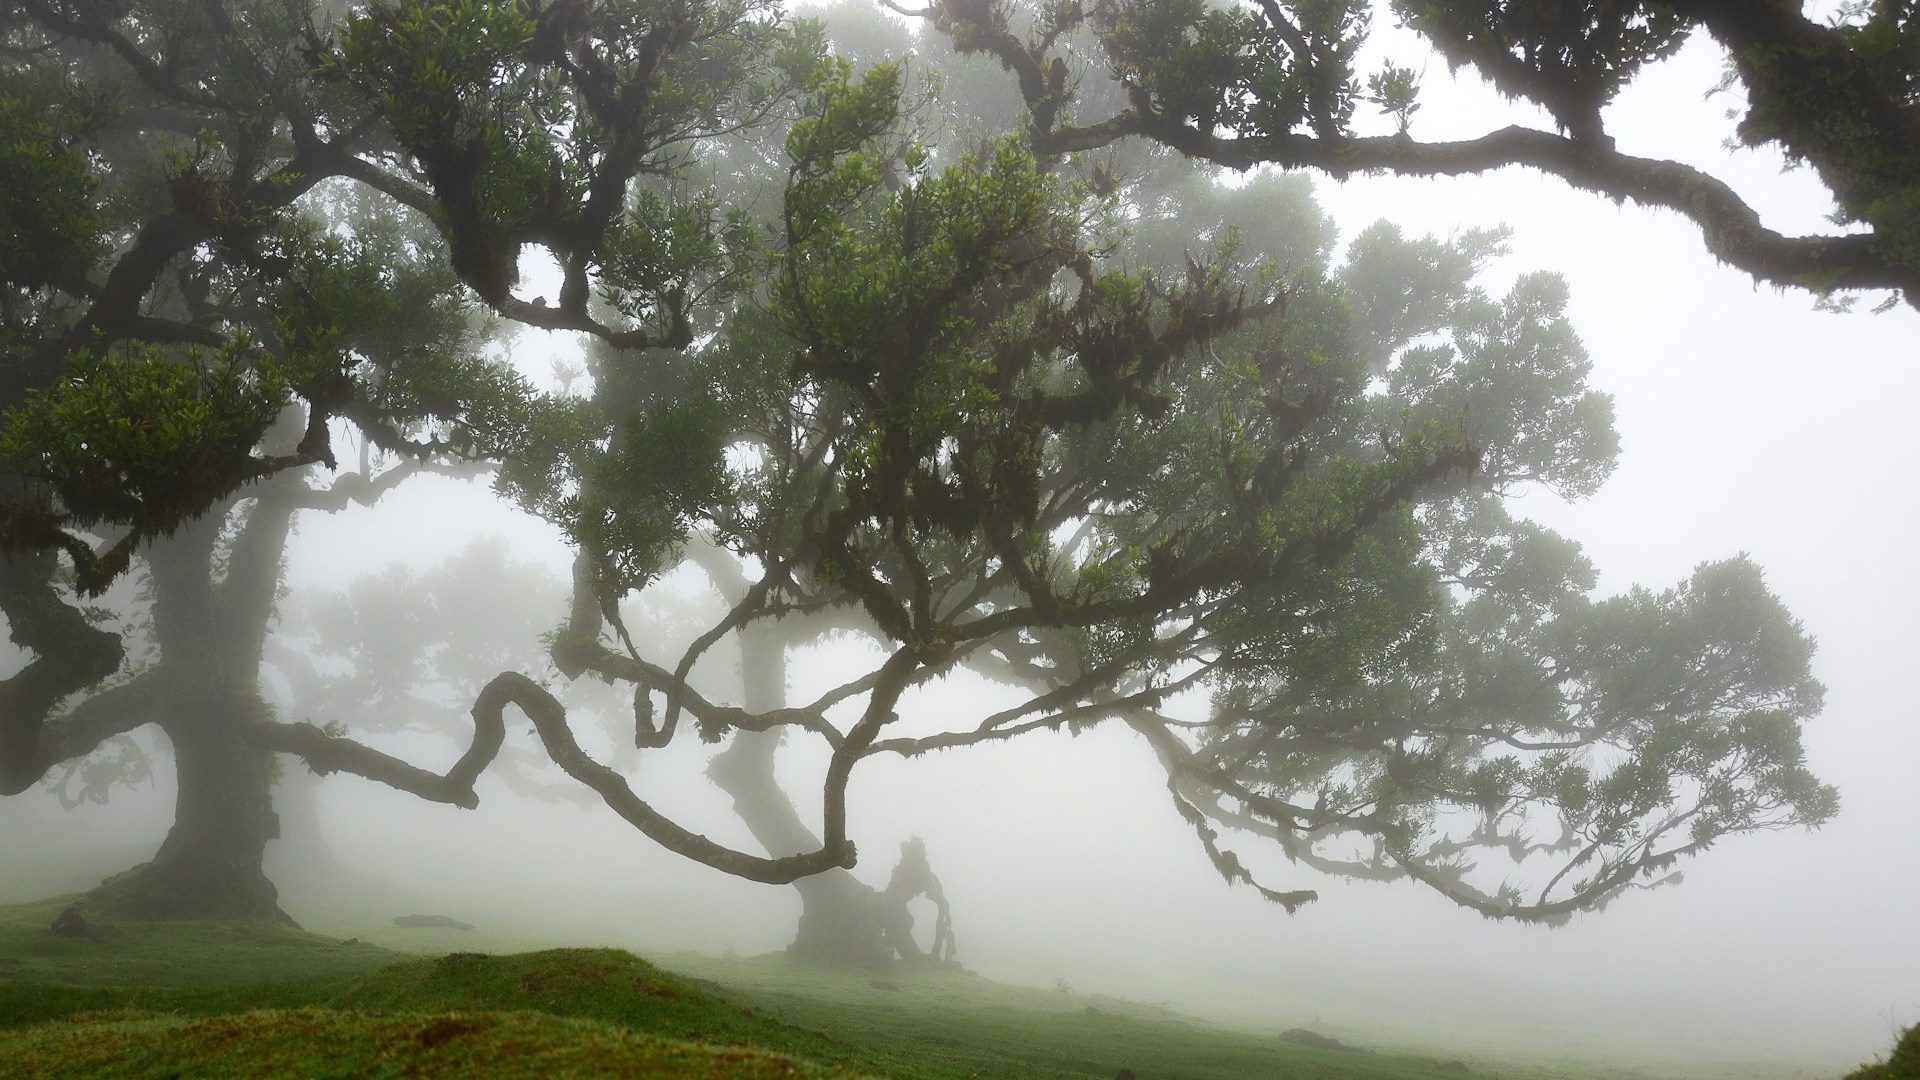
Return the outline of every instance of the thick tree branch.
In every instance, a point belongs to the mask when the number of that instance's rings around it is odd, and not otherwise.
[[[87,752],[116,732],[112,723],[84,720],[50,731],[46,718],[63,699],[112,675],[119,667],[124,654],[119,636],[91,625],[82,612],[63,601],[51,581],[57,558],[51,551],[0,557],[0,609],[7,617],[11,641],[34,656],[22,670],[0,683],[0,794],[16,794],[35,783],[54,764],[73,754]],[[107,717],[111,702],[92,708],[87,716]]]
[[[19,794],[59,763],[86,756],[114,736],[127,733],[153,721],[153,679],[141,677],[105,690],[86,698],[61,717],[39,724],[30,745],[20,749],[12,745],[13,717],[0,721],[0,795]],[[0,709],[12,704],[0,695]]]
[[[1423,144],[1398,135],[1334,140],[1298,135],[1225,136],[1201,131],[1160,117],[1140,113],[1132,128],[1185,153],[1240,170],[1267,163],[1285,168],[1316,168],[1341,178],[1360,173],[1388,172],[1408,176],[1454,176],[1487,172],[1513,165],[1537,169],[1582,190],[1681,213],[1700,227],[1707,249],[1720,260],[1766,283],[1793,288],[1900,289],[1920,305],[1920,274],[1882,258],[1870,235],[1786,236],[1762,225],[1758,214],[1724,182],[1704,172],[1673,161],[1635,157],[1581,140],[1515,125],[1472,140]],[[1064,131],[1058,137],[1083,150],[1086,132]]]
[[[829,801],[825,845],[818,852],[770,860],[740,852],[693,833],[661,814],[634,792],[623,776],[591,758],[579,746],[566,722],[566,710],[558,700],[532,680],[516,673],[503,673],[487,685],[474,705],[476,724],[498,725],[506,704],[513,703],[531,720],[549,755],[564,771],[599,794],[607,805],[650,839],[671,851],[738,877],[774,884],[784,884],[831,868],[854,866],[856,855],[854,845],[845,839],[844,806],[844,775],[839,779],[841,798],[836,820],[835,801]]]
[[[467,751],[443,774],[435,774],[345,736],[333,734],[307,722],[285,723],[262,720],[250,725],[245,733],[249,741],[262,748],[296,755],[319,775],[344,772],[370,779],[429,801],[446,803],[470,809],[479,805],[473,783],[498,753],[504,741],[504,727],[499,707],[487,712],[476,706],[474,737]]]
[[[1758,280],[1778,287],[1815,290],[1897,290],[1920,308],[1920,269],[1905,238],[1917,223],[1892,211],[1919,180],[1912,155],[1898,150],[1920,141],[1920,114],[1896,101],[1838,32],[1807,19],[1798,4],[1773,0],[1676,0],[1670,7],[1702,23],[1735,54],[1755,106],[1747,121],[1762,141],[1777,140],[1790,154],[1813,163],[1837,198],[1857,216],[1874,216],[1875,233],[1786,236],[1763,226],[1753,208],[1718,178],[1677,162],[1620,154],[1600,132],[1597,110],[1560,118],[1577,129],[1563,136],[1516,125],[1469,141],[1422,144],[1402,136],[1346,138],[1328,111],[1331,69],[1272,0],[1258,4],[1310,86],[1314,133],[1227,134],[1156,111],[1154,99],[1137,84],[1129,84],[1133,106],[1093,125],[1055,125],[1058,102],[1039,77],[1045,59],[1017,41],[992,4],[944,2],[899,12],[931,18],[961,52],[988,51],[1014,74],[1031,117],[1030,136],[1036,153],[1044,156],[1089,151],[1138,133],[1195,157],[1240,170],[1259,165],[1319,169],[1340,179],[1358,173],[1387,172],[1411,176],[1458,176],[1520,165],[1557,177],[1577,189],[1678,212],[1698,225],[1710,254]]]
[[[151,90],[170,100],[205,109],[222,109],[226,104],[213,95],[190,89],[181,85],[170,66],[157,63],[140,50],[135,43],[100,19],[98,13],[87,10],[92,5],[80,4],[83,14],[77,17],[66,16],[44,0],[19,0],[23,10],[53,32],[106,46]]]

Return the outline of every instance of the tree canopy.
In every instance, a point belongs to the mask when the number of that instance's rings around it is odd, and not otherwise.
[[[555,661],[635,685],[637,743],[669,742],[684,713],[710,741],[779,726],[830,746],[818,850],[764,859],[676,831],[626,780],[581,753],[555,719],[536,722],[559,763],[657,841],[749,877],[850,862],[843,791],[857,763],[1114,720],[1146,735],[1168,767],[1170,794],[1226,877],[1251,880],[1217,827],[1265,833],[1301,862],[1346,875],[1413,877],[1486,914],[1554,920],[1608,900],[1730,832],[1823,822],[1835,801],[1802,764],[1796,727],[1820,706],[1807,639],[1745,560],[1706,565],[1674,591],[1599,600],[1577,547],[1505,512],[1500,495],[1530,482],[1579,496],[1604,480],[1616,448],[1607,401],[1584,386],[1589,363],[1564,318],[1565,287],[1534,274],[1493,298],[1472,280],[1500,235],[1412,241],[1383,225],[1357,237],[1341,267],[1322,264],[1318,249],[1252,250],[1223,220],[1212,256],[1127,246],[1119,222],[1151,200],[1101,164],[1037,157],[1019,140],[985,137],[946,158],[899,128],[900,65],[881,62],[859,79],[830,65],[788,133],[786,194],[768,246],[765,295],[744,297],[707,340],[673,363],[603,355],[581,425],[536,475],[509,461],[507,486],[581,543],[580,599]],[[866,639],[873,663],[811,703],[746,706],[706,699],[686,684],[699,655],[729,634],[808,635],[808,624]],[[692,528],[739,562],[730,611],[673,658],[618,626],[618,604],[679,558],[669,542]],[[914,723],[909,692],[967,668],[1025,691],[1025,703],[940,731]],[[1532,894],[1470,879],[1473,854],[1558,857]],[[1190,688],[1213,699],[1204,718],[1160,711]],[[1290,908],[1312,893],[1262,888]],[[1186,237],[1210,231],[1188,208]]]
[[[1748,127],[1817,165],[1862,233],[1774,238],[1711,177],[1613,152],[1598,108],[1689,28],[1791,22],[1698,6],[1399,5],[1409,23],[1510,91],[1539,95],[1563,128],[1438,147],[1349,132],[1365,92],[1410,119],[1410,76],[1390,69],[1363,92],[1350,64],[1366,25],[1361,3],[935,5],[916,49],[867,54],[760,0],[120,3],[27,0],[3,18],[0,120],[8,125],[4,318],[0,605],[31,664],[0,686],[0,790],[16,792],[113,735],[158,721],[181,753],[183,820],[217,832],[222,805],[257,817],[215,854],[175,832],[198,866],[259,863],[271,751],[462,806],[501,747],[509,704],[529,717],[551,759],[652,840],[731,874],[780,883],[855,863],[845,788],[860,762],[1104,722],[1131,726],[1161,757],[1173,802],[1225,877],[1252,882],[1221,830],[1248,832],[1321,871],[1413,879],[1487,915],[1556,920],[1654,880],[1727,834],[1824,822],[1837,799],[1804,768],[1798,730],[1821,704],[1807,637],[1745,559],[1706,564],[1674,589],[1601,598],[1576,544],[1509,514],[1502,496],[1529,483],[1580,497],[1609,473],[1618,441],[1552,274],[1528,274],[1492,293],[1477,277],[1504,240],[1498,230],[1421,240],[1382,223],[1353,238],[1341,256],[1301,182],[1271,174],[1237,186],[1186,160],[1436,173],[1528,162],[1600,191],[1676,206],[1702,222],[1713,250],[1764,279],[1819,290],[1905,287],[1903,175],[1884,152],[1868,167],[1781,119]],[[738,851],[677,823],[579,742],[560,697],[518,670],[475,686],[471,747],[438,775],[328,727],[271,717],[257,686],[275,571],[294,512],[387,494],[413,471],[497,462],[502,493],[565,530],[580,552],[555,667],[628,686],[637,748],[788,732],[828,746],[817,837]],[[718,641],[843,637],[872,662],[814,701],[789,703],[783,685],[708,697],[690,672]],[[684,562],[699,564],[727,599],[727,613],[683,642],[634,634],[622,608]],[[80,604],[141,558],[149,565],[162,658],[153,678],[125,669],[121,640]],[[585,392],[540,393],[488,343],[500,323],[581,334],[592,346]],[[964,668],[1017,689],[1021,703],[957,724],[912,715],[913,695]],[[921,78],[981,79],[948,54],[986,53],[1013,75],[1007,108],[941,117]],[[1831,73],[1906,39],[1906,16],[1882,5],[1823,30]],[[1757,113],[1814,54],[1767,52],[1735,50]],[[308,481],[351,433],[371,450],[326,488]],[[188,776],[244,776],[246,796],[187,797]],[[272,890],[249,878],[213,907],[272,909]],[[1793,117],[1810,125],[1858,102],[1811,98]],[[537,252],[554,267],[540,297],[520,276]],[[1505,879],[1474,872],[1489,851],[1521,864]],[[187,700],[216,671],[220,709]],[[1291,911],[1313,893],[1258,885]]]

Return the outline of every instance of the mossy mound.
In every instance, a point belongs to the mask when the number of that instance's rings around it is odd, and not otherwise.
[[[616,983],[637,994],[637,1000],[719,999],[625,950],[610,948],[558,948],[524,953],[500,954],[461,952],[388,964],[355,980],[339,997],[340,1004],[361,1003],[376,1005],[393,999],[415,1004],[439,998],[477,995],[502,1005],[534,995],[557,1005],[599,1000]]]
[[[526,1011],[606,1023],[669,1038],[705,1044],[752,1045],[811,1062],[836,1062],[856,1070],[889,1075],[901,1072],[908,1063],[760,1013],[723,998],[715,986],[666,972],[623,949],[572,948],[503,955],[459,953],[392,964],[366,974],[319,1003],[342,1010],[387,1014],[493,1010]]]
[[[494,1009],[536,1011],[557,1016],[602,1020],[652,1032],[712,1042],[737,1042],[758,1034],[766,1022],[756,1023],[716,995],[620,949],[576,948],[503,955],[461,953],[391,964],[358,978],[324,1004],[341,1009],[375,1012]]]
[[[49,1024],[0,1035],[0,1072],[31,1077],[122,1080],[184,1076],[211,1078],[274,1076],[435,1077],[633,1077],[716,1080],[850,1075],[755,1048],[707,1046],[630,1030],[615,1024],[526,1012],[475,1011],[387,1016],[304,1007],[290,1010],[262,1010],[198,1019],[133,1012],[81,1015],[64,1024]]]

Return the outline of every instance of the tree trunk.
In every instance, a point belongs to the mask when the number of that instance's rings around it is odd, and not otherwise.
[[[886,941],[878,893],[845,870],[837,868],[793,882],[803,905],[796,936],[787,949],[792,955],[843,963],[881,963],[893,955]],[[774,753],[781,741],[781,732],[737,732],[730,747],[712,760],[707,775],[732,798],[734,810],[771,857],[785,857],[817,849],[820,841],[801,821],[790,799],[777,784],[773,770]]]
[[[271,789],[276,769],[272,754],[248,743],[240,734],[249,709],[264,708],[256,693],[232,690],[197,693],[194,701],[181,701],[159,725],[170,738],[178,776],[177,816],[153,860],[103,882],[89,899],[116,913],[142,918],[266,918],[293,923],[279,908],[277,890],[262,869],[266,847],[279,833]]]
[[[266,846],[279,832],[271,791],[276,771],[273,753],[248,743],[244,730],[269,711],[260,694],[259,667],[292,508],[258,498],[227,553],[217,550],[227,514],[218,508],[147,550],[153,593],[152,620],[161,660],[152,675],[159,685],[153,720],[170,739],[178,780],[175,821],[153,860],[102,883],[88,901],[123,915],[152,918],[267,918],[291,924],[263,867]]]
[[[788,948],[790,955],[834,963],[873,964],[889,962],[895,954],[916,958],[923,955],[911,938],[911,917],[905,906],[908,896],[894,897],[866,885],[845,870],[837,868],[793,882],[804,904],[795,938]],[[804,823],[774,776],[774,759],[783,736],[778,730],[766,732],[737,731],[729,747],[712,759],[707,772],[711,780],[732,798],[735,812],[772,858],[795,855],[818,849],[820,840]],[[749,712],[765,712],[785,705],[785,644],[774,629],[757,626],[741,635],[744,706]]]

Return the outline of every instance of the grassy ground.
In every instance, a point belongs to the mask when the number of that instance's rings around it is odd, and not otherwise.
[[[1445,1059],[1376,1047],[1361,1051],[1313,1049],[1280,1037],[1216,1027],[1159,1007],[999,984],[953,969],[902,966],[869,971],[811,968],[777,956],[734,961],[677,953],[658,966],[617,949],[569,949],[490,955],[475,950],[498,943],[456,931],[399,932],[370,926],[364,936],[440,954],[417,957],[376,944],[259,923],[100,923],[93,940],[58,939],[48,929],[63,900],[0,908],[0,1077],[395,1076],[895,1077],[905,1079],[1117,1077],[1126,1069],[1140,1080],[1283,1077],[1304,1080],[1393,1080],[1469,1076],[1530,1080],[1582,1076],[1615,1080],[1652,1075],[1637,1069]]]

